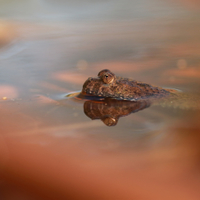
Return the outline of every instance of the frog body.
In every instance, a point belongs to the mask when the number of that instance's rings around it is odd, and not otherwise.
[[[82,91],[82,95],[97,96],[97,97],[110,98],[121,100],[137,101],[140,100],[145,99],[150,97],[159,98],[170,95],[170,91],[166,89],[160,88],[162,87],[153,86],[149,84],[141,82],[136,81],[131,79],[119,77],[116,77],[114,73],[113,73],[109,70],[105,69],[105,70],[100,71],[97,78],[93,78],[91,77],[86,80],[83,86]]]

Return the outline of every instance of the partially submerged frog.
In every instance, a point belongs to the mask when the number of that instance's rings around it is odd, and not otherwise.
[[[177,90],[170,89],[166,89],[126,78],[118,77],[108,69],[104,69],[98,73],[98,78],[88,78],[83,85],[82,91],[77,95],[77,93],[73,94],[73,93],[67,95],[67,97],[74,97],[75,95],[79,99],[84,99],[90,101],[85,101],[84,106],[84,111],[87,116],[92,119],[100,119],[108,126],[115,126],[117,123],[120,117],[130,115],[128,114],[134,113],[149,107],[153,105],[165,107],[171,107],[183,109],[200,109],[199,98],[198,96],[190,95],[181,92]]]
[[[172,90],[168,89],[164,89],[160,87],[153,86],[149,84],[140,82],[130,79],[126,78],[118,77],[108,69],[104,69],[98,73],[98,77],[97,78],[93,78],[91,77],[86,80],[83,86],[82,90],[81,95],[92,96],[103,98],[111,98],[119,100],[123,100],[136,101],[149,98],[149,97],[158,98],[164,97],[169,95],[170,94]]]

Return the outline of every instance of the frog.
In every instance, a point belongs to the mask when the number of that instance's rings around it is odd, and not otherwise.
[[[181,109],[200,109],[199,96],[190,95],[183,92],[177,89],[164,88],[156,86],[146,83],[138,81],[129,78],[117,77],[114,73],[107,69],[102,69],[98,74],[96,78],[90,77],[84,82],[81,92],[71,93],[66,96],[69,97],[74,97],[78,100],[85,100],[84,106],[84,112],[87,116],[93,120],[96,119],[100,119],[107,126],[116,126],[120,118],[128,115],[145,109],[151,106],[155,106],[170,107]]]
[[[171,89],[165,89],[161,87],[155,86],[128,78],[119,77],[117,76],[112,72],[108,69],[103,69],[98,73],[97,78],[90,77],[86,80],[84,84],[80,95],[85,96],[90,96],[97,97],[102,99],[109,98],[120,100],[133,101],[137,101],[149,98],[162,98],[170,95],[170,94],[175,91]]]

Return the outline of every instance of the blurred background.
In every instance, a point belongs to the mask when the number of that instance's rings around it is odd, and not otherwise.
[[[199,169],[200,151],[199,122],[200,48],[200,3],[196,0],[123,0],[95,1],[85,0],[81,1],[75,0],[0,0],[0,131],[0,199],[4,200],[67,199],[117,199],[166,200],[170,199],[195,200],[200,198],[199,186],[200,182]],[[81,91],[84,81],[89,77],[96,77],[99,71],[108,68],[117,75],[134,79],[163,87],[176,89],[188,94],[191,99],[187,99],[179,104],[155,105],[124,117],[120,118],[116,126],[108,127],[100,120],[92,120],[85,115],[83,109],[84,101],[76,101],[64,97],[68,92]]]

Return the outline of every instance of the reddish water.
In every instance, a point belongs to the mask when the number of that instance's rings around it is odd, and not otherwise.
[[[92,120],[85,115],[83,111],[84,101],[68,99],[64,96],[69,92],[81,90],[83,82],[90,76],[95,77],[101,69],[107,68],[115,72],[118,76],[129,77],[145,82],[164,87],[177,89],[199,95],[200,77],[200,29],[199,12],[196,2],[179,1],[173,2],[163,1],[159,2],[153,1],[132,2],[127,0],[123,5],[121,1],[75,3],[36,1],[12,3],[0,2],[2,17],[0,23],[0,63],[1,68],[0,79],[0,119],[1,123],[0,148],[0,170],[1,180],[0,184],[1,200],[11,199],[109,199],[166,200],[170,199],[195,200],[200,198],[199,186],[200,182],[199,170],[200,142],[199,110],[190,108],[189,103],[184,109],[169,107],[153,106],[121,118],[116,126],[108,127],[100,120]]]

